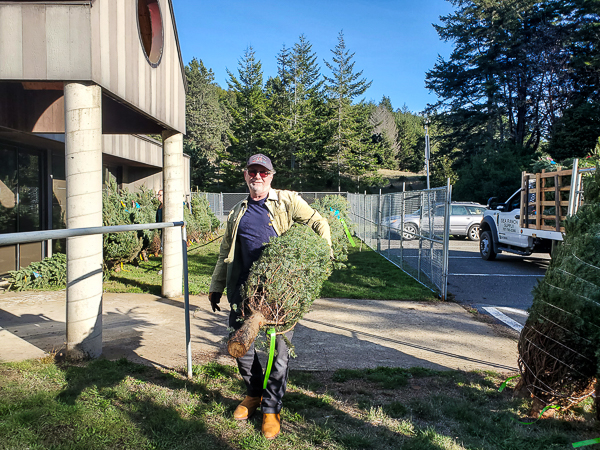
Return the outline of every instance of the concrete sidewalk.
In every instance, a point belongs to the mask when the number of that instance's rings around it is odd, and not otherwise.
[[[318,371],[342,368],[407,367],[420,366],[434,369],[491,370],[505,372],[517,371],[517,335],[509,332],[499,332],[492,326],[476,319],[457,303],[437,303],[336,299],[318,299],[311,310],[296,327],[293,341],[298,357],[291,360],[290,369]],[[103,355],[111,359],[125,357],[131,360],[160,367],[181,368],[186,365],[184,311],[183,301],[171,300],[147,294],[122,294],[104,293],[103,308]],[[41,357],[47,352],[60,352],[64,350],[65,336],[65,291],[0,293],[0,361],[14,361]],[[222,312],[212,313],[207,296],[191,296],[190,301],[193,363],[198,364],[215,361],[225,364],[236,364],[226,351],[226,326],[228,310],[226,301]]]

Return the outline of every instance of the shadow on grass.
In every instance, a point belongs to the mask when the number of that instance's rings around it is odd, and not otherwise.
[[[124,292],[131,292],[128,288],[138,288],[140,293],[147,293],[155,295],[161,295],[161,286],[160,282],[157,284],[150,284],[146,282],[141,281],[125,276],[121,276],[117,274],[111,274],[109,281],[113,281],[122,285],[125,286]],[[113,289],[108,291],[113,292]]]
[[[88,362],[83,365],[61,365],[67,385],[56,397],[57,402],[75,407],[76,411],[85,408],[80,404],[99,406],[110,416],[110,410],[117,410],[121,417],[126,417],[126,429],[133,428],[132,440],[128,442],[128,437],[117,435],[117,442],[106,442],[107,447],[130,448],[185,448],[228,449],[233,448],[222,438],[210,432],[205,413],[211,403],[221,403],[232,411],[238,401],[223,396],[218,390],[210,389],[201,381],[190,381],[179,376],[175,373],[161,371],[154,368],[130,362],[124,358],[116,361],[110,361],[102,359]],[[77,435],[69,436],[68,429],[56,423],[64,434],[61,439],[62,444],[78,440]],[[89,436],[88,445],[92,448],[98,448],[102,438]],[[189,396],[199,401],[190,409],[184,404]]]
[[[280,448],[317,449],[321,448],[366,449],[446,450],[468,448],[540,450],[550,448],[561,448],[586,436],[593,437],[595,423],[589,414],[570,421],[564,418],[542,420],[533,427],[516,423],[520,412],[527,410],[526,401],[511,398],[510,393],[497,391],[499,376],[482,373],[391,368],[329,373],[292,372],[282,412],[283,431],[275,441],[268,442],[261,435],[261,417],[259,413],[246,423],[231,420],[233,410],[243,395],[242,383],[235,368],[212,363],[194,368],[194,379],[189,381],[176,372],[165,372],[122,359],[117,361],[97,360],[79,364],[61,364],[56,370],[64,374],[64,387],[57,393],[26,392],[27,400],[15,399],[16,394],[0,394],[0,422],[10,448],[15,438],[6,432],[8,425],[18,423],[21,429],[20,445],[37,445],[43,448],[140,448],[241,449]],[[386,379],[393,376],[406,378],[407,383],[398,383],[396,389],[385,389]]]
[[[400,448],[409,450],[475,448],[498,449],[521,449],[540,450],[550,448],[562,448],[587,436],[594,437],[597,424],[591,412],[579,413],[579,417],[567,416],[542,420],[532,425],[517,423],[528,409],[528,400],[513,398],[510,389],[502,393],[497,390],[501,380],[496,374],[450,371],[438,371],[416,368],[408,369],[383,367],[375,369],[348,371],[336,371],[333,375],[321,374],[325,380],[321,384],[314,380],[321,375],[303,372],[291,374],[290,383],[296,391],[310,390],[311,396],[301,392],[291,392],[284,397],[284,405],[289,411],[287,415],[295,422],[310,421],[320,428],[319,436],[327,437],[350,449],[393,449]],[[404,379],[405,383],[397,383],[395,389],[389,389],[389,380],[395,377]],[[314,443],[319,446],[325,444],[317,439]],[[342,410],[354,411],[349,414]]]

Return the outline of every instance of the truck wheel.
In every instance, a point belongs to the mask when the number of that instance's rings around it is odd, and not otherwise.
[[[481,257],[485,260],[490,260],[488,261],[494,260],[497,254],[494,251],[493,246],[493,242],[492,237],[490,232],[486,230],[481,233],[480,238],[480,251]]]
[[[479,224],[473,224],[469,229],[467,235],[469,240],[474,241],[479,240],[480,238],[480,228]]]

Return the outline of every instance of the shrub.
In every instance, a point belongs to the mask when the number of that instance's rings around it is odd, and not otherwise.
[[[211,210],[207,199],[196,195],[192,197],[190,204],[191,208],[191,213],[188,208],[184,208],[184,219],[186,223],[188,239],[197,242],[205,240],[211,232],[219,228],[220,222]]]
[[[9,289],[19,291],[27,289],[46,289],[50,287],[65,287],[66,283],[66,255],[58,253],[39,262],[35,262],[24,268],[14,271],[10,271],[7,280],[10,284]]]
[[[155,211],[159,204],[154,205],[146,193],[139,196],[117,188],[116,183],[111,179],[108,185],[103,191],[103,226],[127,225],[137,223],[145,223],[143,219],[149,219],[149,211],[153,206]],[[130,231],[132,232],[108,233],[103,235],[103,252],[105,265],[110,267],[121,262],[128,262],[135,259],[144,246],[144,237],[147,237],[149,246],[151,239],[150,232],[140,231],[142,232]],[[144,211],[136,211],[143,208],[138,201],[138,197],[144,206]],[[154,217],[148,222],[155,222]]]
[[[318,200],[313,203],[312,207],[320,213],[323,217],[327,218],[331,232],[332,247],[335,261],[335,267],[338,268],[344,267],[343,261],[347,261],[348,247],[349,241],[340,218],[344,220],[350,232],[352,233],[353,225],[349,218],[349,214],[350,204],[345,198],[339,195],[330,195]],[[336,211],[340,212],[336,216]]]

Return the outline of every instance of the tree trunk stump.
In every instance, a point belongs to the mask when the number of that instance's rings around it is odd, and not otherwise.
[[[260,327],[266,323],[266,320],[262,313],[255,311],[246,320],[240,329],[237,330],[230,338],[228,342],[228,351],[230,355],[236,358],[239,358],[246,354],[252,344],[256,338],[260,330]]]

